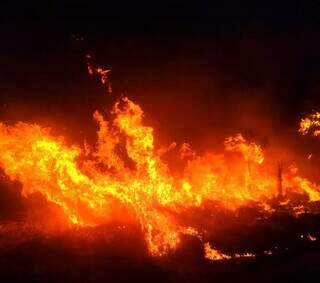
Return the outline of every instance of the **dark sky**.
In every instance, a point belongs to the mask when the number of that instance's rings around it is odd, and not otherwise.
[[[300,116],[319,106],[320,40],[320,4],[316,1],[83,1],[2,1],[0,8],[0,30],[1,34],[0,55],[0,83],[1,93],[0,116],[2,120],[13,122],[17,120],[34,121],[57,128],[59,133],[75,136],[81,135],[80,130],[92,127],[90,116],[93,110],[108,107],[122,94],[127,95],[142,105],[146,113],[146,120],[156,128],[163,140],[202,140],[198,144],[211,142],[213,136],[218,139],[236,131],[252,131],[258,135],[265,135],[294,128]],[[95,63],[106,66],[112,66],[113,95],[107,97],[97,81],[89,77],[85,68],[85,56],[89,52]]]

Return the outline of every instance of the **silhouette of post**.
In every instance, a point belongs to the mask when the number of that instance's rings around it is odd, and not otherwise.
[[[277,172],[278,180],[278,197],[281,198],[283,197],[283,188],[282,183],[283,177],[282,179],[283,169],[283,165],[282,161],[278,161],[277,165],[278,173]]]

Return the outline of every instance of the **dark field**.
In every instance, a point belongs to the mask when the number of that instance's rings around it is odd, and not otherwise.
[[[213,262],[204,259],[202,247],[197,239],[185,235],[178,250],[167,257],[155,258],[148,256],[140,229],[133,225],[122,228],[116,225],[112,225],[94,228],[86,228],[46,233],[32,226],[20,223],[2,223],[0,238],[0,268],[1,278],[5,282],[151,282],[306,282],[315,280],[319,272],[320,249],[319,240],[311,241],[306,237],[307,233],[316,236],[320,236],[320,217],[316,215],[306,215],[295,218],[285,215],[275,215],[268,219],[260,220],[250,224],[241,222],[241,217],[237,219],[237,227],[228,227],[216,229],[216,233],[207,237],[217,248],[229,254],[237,252],[251,252],[256,254],[256,258],[244,258]],[[271,250],[273,255],[265,255],[264,250]]]

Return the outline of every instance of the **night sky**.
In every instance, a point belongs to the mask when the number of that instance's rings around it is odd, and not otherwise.
[[[34,121],[50,126],[58,126],[74,136],[83,128],[91,128],[90,115],[94,109],[103,109],[110,106],[123,94],[141,104],[147,114],[146,118],[160,133],[162,140],[193,140],[201,146],[207,146],[205,140],[212,140],[213,131],[218,140],[237,130],[252,130],[259,135],[270,134],[295,127],[300,116],[319,106],[319,89],[318,76],[320,71],[319,4],[315,1],[207,1],[161,1],[157,3],[144,1],[1,1],[0,12],[0,24],[1,40],[0,51],[1,119],[12,123],[17,120]],[[96,65],[113,67],[112,80],[114,93],[107,98],[99,82],[88,76],[85,66],[85,54],[91,54]]]

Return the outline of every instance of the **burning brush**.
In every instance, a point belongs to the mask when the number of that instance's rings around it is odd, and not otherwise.
[[[175,146],[160,150],[154,146],[154,129],[143,124],[144,113],[140,106],[126,97],[116,102],[111,111],[112,120],[108,122],[98,110],[92,116],[99,126],[96,145],[68,145],[64,138],[52,135],[49,129],[36,124],[27,124],[19,121],[14,125],[0,124],[0,166],[9,178],[22,184],[22,194],[25,198],[39,192],[48,201],[56,204],[67,218],[71,226],[80,227],[93,227],[112,222],[135,222],[140,226],[150,255],[159,257],[164,256],[176,250],[180,244],[182,235],[196,237],[202,243],[205,258],[212,260],[223,260],[242,257],[254,257],[255,255],[247,252],[230,255],[217,250],[209,242],[207,226],[193,220],[187,216],[190,211],[204,211],[208,209],[213,212],[222,211],[236,215],[243,208],[254,207],[265,216],[272,215],[280,208],[296,218],[303,213],[319,213],[320,186],[299,175],[293,170],[286,170],[280,165],[278,176],[270,170],[272,162],[264,152],[262,147],[253,141],[247,139],[240,133],[225,139],[225,152],[218,154],[209,151],[203,155],[199,155],[191,149],[190,145],[185,143],[175,153],[184,163],[183,171],[172,174],[162,157],[169,151],[176,151]],[[320,114],[316,113],[301,121],[300,133],[307,134],[312,127],[314,136],[319,136],[319,124]],[[112,88],[107,78],[109,71],[87,65],[91,74],[97,73],[110,93]],[[209,222],[213,214],[208,214],[204,222]],[[315,236],[310,236],[311,241],[316,240]],[[227,158],[231,153],[232,161]],[[272,250],[264,253],[271,254]]]

